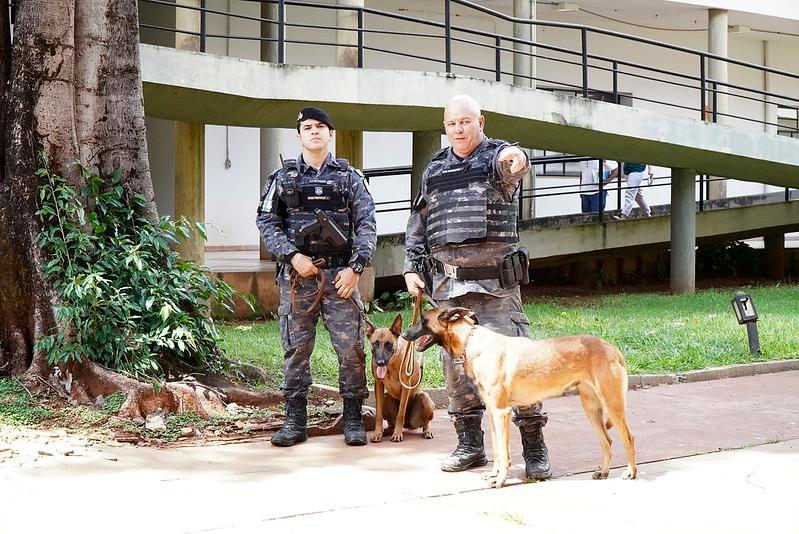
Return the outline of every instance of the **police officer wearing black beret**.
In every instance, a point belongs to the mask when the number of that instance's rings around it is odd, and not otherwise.
[[[329,334],[339,362],[339,392],[344,402],[343,425],[345,441],[348,445],[365,445],[367,440],[362,418],[362,400],[367,397],[362,313],[363,308],[357,286],[361,273],[375,250],[377,238],[374,203],[361,172],[342,159],[335,159],[330,153],[329,145],[334,135],[333,121],[324,110],[314,107],[304,107],[297,115],[297,138],[302,150],[298,158],[285,160],[281,168],[271,174],[259,205],[256,222],[265,246],[276,257],[280,267],[277,279],[280,293],[279,318],[284,357],[284,379],[281,387],[286,403],[286,422],[272,438],[272,445],[289,446],[307,440],[307,396],[311,382],[310,358],[314,347],[316,327],[320,315]]]

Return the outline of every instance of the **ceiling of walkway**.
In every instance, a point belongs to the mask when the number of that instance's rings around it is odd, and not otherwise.
[[[613,28],[619,30],[625,25],[631,33],[635,29],[647,31],[706,31],[708,26],[708,7],[715,5],[738,5],[742,10],[729,10],[728,25],[733,26],[744,26],[750,29],[744,33],[731,33],[731,38],[738,39],[773,40],[787,40],[799,44],[799,20],[782,17],[789,16],[799,18],[799,2],[755,2],[746,0],[726,1],[698,0],[694,1],[672,0],[572,0],[566,3],[578,5],[578,10],[565,12],[557,10],[557,4],[564,2],[546,1],[537,1],[537,15],[539,19]],[[513,0],[479,0],[475,3],[506,13],[512,12]]]

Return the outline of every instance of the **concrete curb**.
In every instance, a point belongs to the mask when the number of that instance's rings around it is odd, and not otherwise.
[[[780,360],[731,365],[678,373],[629,375],[629,388],[633,389],[681,383],[708,381],[754,375],[799,370],[799,359]],[[425,389],[437,407],[446,407],[448,403],[446,388]],[[318,395],[336,400],[340,399],[337,388],[319,384],[314,384],[310,387]],[[374,407],[374,393],[371,389],[366,404]]]

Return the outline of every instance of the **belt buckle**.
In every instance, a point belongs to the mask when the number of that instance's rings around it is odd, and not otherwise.
[[[456,266],[445,263],[442,263],[443,269],[443,274],[448,277],[453,278],[457,278],[457,273],[458,267]]]

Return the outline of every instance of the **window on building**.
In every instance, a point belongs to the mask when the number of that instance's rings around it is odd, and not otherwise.
[[[799,108],[779,106],[777,110],[778,134],[795,138],[799,138]]]

